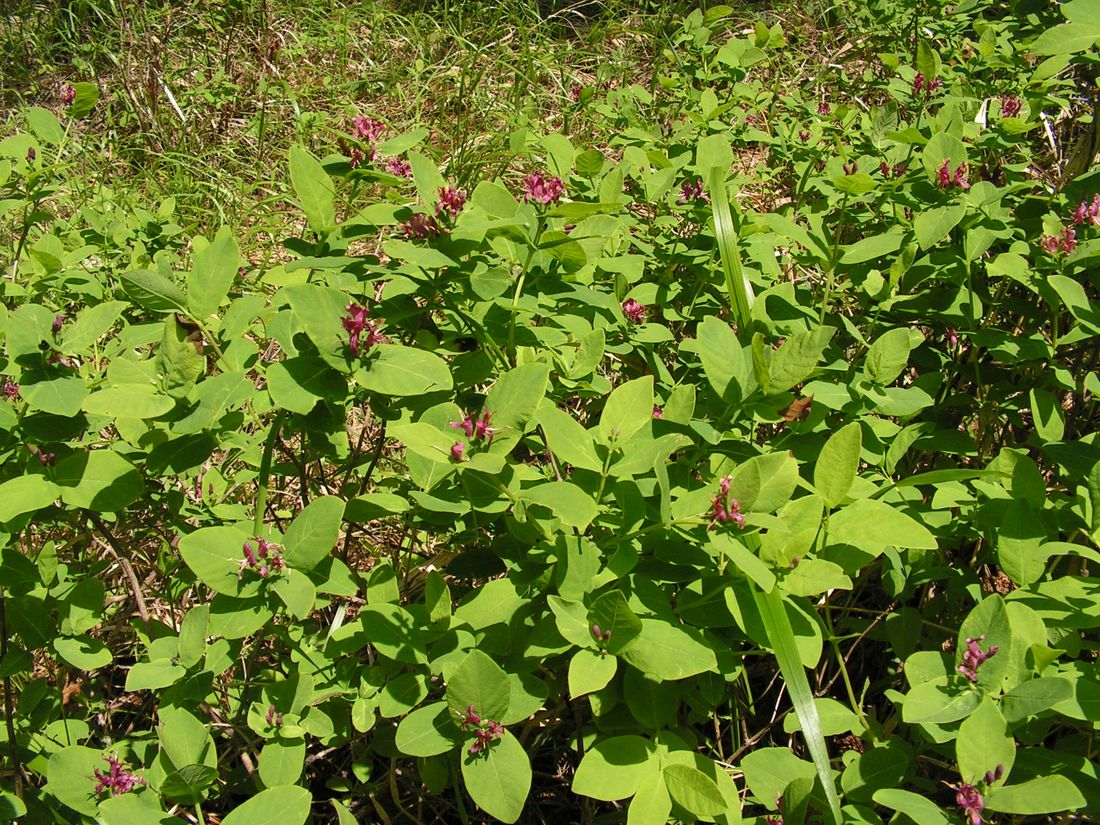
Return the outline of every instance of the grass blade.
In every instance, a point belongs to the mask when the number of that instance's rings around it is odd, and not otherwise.
[[[762,618],[764,626],[803,732],[804,737],[828,801],[833,821],[837,825],[842,822],[839,802],[831,772],[827,750],[812,692],[797,647],[792,627],[779,590],[775,589],[767,593],[754,588],[754,597]]]
[[[711,199],[715,230],[730,303],[739,331],[746,334],[751,328],[751,311],[753,296],[752,288],[744,274],[740,258],[738,233],[732,215],[725,182],[727,168],[711,167],[706,178],[706,188]]]

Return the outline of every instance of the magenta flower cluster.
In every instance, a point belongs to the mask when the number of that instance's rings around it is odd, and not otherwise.
[[[538,203],[545,205],[556,204],[564,194],[564,186],[562,180],[557,177],[548,177],[538,172],[532,172],[524,181],[524,199],[529,202]]]
[[[612,631],[609,629],[603,631],[597,623],[592,624],[590,629],[593,636],[597,643],[602,647],[609,641],[612,635]]]
[[[401,226],[406,238],[413,238],[422,240],[441,235],[444,231],[437,221],[435,217],[424,213],[416,213]]]
[[[342,319],[343,328],[349,333],[349,348],[354,356],[359,356],[362,349],[369,349],[376,344],[385,342],[385,337],[379,332],[377,323],[369,317],[369,309],[354,303],[349,303],[345,309],[348,314]],[[364,331],[367,335],[364,342],[363,338]]]
[[[1001,112],[1004,117],[1015,117],[1019,115],[1022,109],[1022,101],[1017,97],[1013,95],[1001,96]]]
[[[624,315],[631,324],[638,324],[644,321],[647,311],[647,307],[632,298],[628,298],[621,306]]]
[[[926,97],[929,96],[942,87],[942,81],[938,76],[928,81],[923,74],[918,72],[914,77],[913,88],[914,95],[918,95],[923,92]]]
[[[880,171],[885,178],[900,178],[907,170],[908,164],[904,162],[896,164],[892,166],[884,161],[880,163]]]
[[[471,730],[475,736],[475,740],[468,749],[468,753],[474,756],[486,749],[495,741],[502,737],[505,731],[504,727],[498,722],[482,719],[475,709],[473,705],[469,705],[459,726],[464,730]]]
[[[956,803],[969,820],[970,825],[982,825],[982,812],[984,808],[984,799],[979,789],[972,785],[964,783],[956,788]]]
[[[385,171],[395,176],[410,179],[413,177],[411,165],[405,159],[398,157],[391,157],[386,159],[383,166]]]
[[[109,791],[111,796],[117,796],[127,793],[139,785],[147,785],[146,780],[136,775],[125,766],[113,755],[103,755],[108,764],[108,769],[105,773],[97,769],[93,769],[94,779],[96,780],[95,795],[99,795],[105,791]]]
[[[284,716],[281,712],[277,712],[274,705],[270,704],[267,712],[265,718],[266,723],[277,727],[282,725]]]
[[[743,528],[745,524],[745,519],[740,510],[740,505],[737,499],[730,498],[731,476],[725,476],[720,481],[719,495],[711,499],[712,517],[708,527],[712,528],[716,525],[731,522],[735,523],[738,527]]]
[[[451,221],[455,219],[466,203],[467,196],[465,191],[452,186],[439,189],[438,194],[439,199],[436,208],[437,214],[442,215],[445,213],[449,214]]]
[[[692,201],[700,201],[704,203],[710,203],[710,199],[703,189],[703,183],[701,178],[695,178],[684,181],[681,187],[681,194],[677,203],[682,205]]]
[[[259,577],[266,578],[270,573],[283,571],[286,567],[285,562],[279,552],[279,545],[267,542],[259,536],[254,536],[243,543],[243,557],[238,572],[238,578],[241,578],[246,570],[254,570]],[[250,545],[253,541],[256,545],[255,549]]]
[[[496,432],[490,425],[491,414],[484,410],[480,418],[475,418],[468,413],[461,421],[450,421],[451,428],[461,430],[469,441],[481,441],[487,443],[491,441]],[[466,446],[463,442],[459,441],[453,444],[450,449],[451,458],[456,462],[462,462]]]
[[[1100,226],[1100,194],[1094,196],[1093,201],[1084,200],[1076,207],[1070,217],[1071,226],[1064,227],[1060,234],[1050,235],[1044,235],[1041,239],[1040,244],[1046,253],[1053,254],[1060,252],[1067,255],[1073,253],[1076,249],[1078,244],[1076,226]]]
[[[67,84],[62,89],[60,95],[60,101],[63,106],[67,107],[72,105],[75,99],[76,93],[75,85]]]
[[[968,164],[964,162],[958,165],[952,172],[949,158],[945,158],[937,171],[937,184],[942,189],[946,189],[952,186],[967,190],[971,187],[967,179]]]
[[[13,400],[19,397],[20,393],[20,388],[19,384],[5,377],[3,381],[2,387],[0,387],[0,392],[6,399]]]
[[[974,682],[978,681],[978,671],[985,661],[997,654],[998,648],[995,644],[983,652],[978,644],[984,640],[984,635],[980,636],[968,638],[966,642],[967,647],[962,656],[962,663],[957,666],[958,671],[964,675],[969,681]]]

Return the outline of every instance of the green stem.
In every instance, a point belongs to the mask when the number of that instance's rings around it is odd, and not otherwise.
[[[272,456],[283,421],[283,413],[279,412],[273,421],[266,441],[260,466],[254,518],[254,535],[260,535],[263,527],[267,500]]]
[[[545,226],[545,220],[539,216],[535,234],[516,284],[512,302],[509,326],[509,349],[510,363],[514,365],[516,357],[515,330],[516,326],[516,318],[518,311],[518,305],[529,269]]]
[[[834,283],[837,264],[837,253],[840,237],[843,232],[846,219],[846,209],[849,197],[846,193],[841,203],[839,220],[830,251],[829,264],[823,296],[820,317],[820,323],[824,323],[827,314],[829,302]]]

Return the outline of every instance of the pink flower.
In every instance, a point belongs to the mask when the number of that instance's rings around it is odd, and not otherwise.
[[[384,125],[380,122],[362,115],[357,115],[353,118],[351,132],[356,138],[365,140],[371,143],[376,143],[380,137],[384,129]]]
[[[956,669],[972,682],[978,682],[978,671],[984,662],[996,655],[999,649],[995,645],[983,652],[978,644],[984,640],[984,636],[974,637],[966,639],[967,648],[962,657],[962,662]]]
[[[391,157],[386,159],[383,167],[385,171],[395,176],[410,179],[413,177],[411,166],[407,161],[399,157]]]
[[[1049,235],[1044,235],[1040,242],[1043,249],[1045,251],[1049,254],[1056,254],[1059,250],[1059,239],[1057,236]]]
[[[569,93],[570,97],[573,102],[579,102],[583,88],[580,84],[573,84],[570,88]]]
[[[359,356],[364,343],[366,350],[378,343],[383,343],[385,339],[378,330],[376,322],[369,318],[369,309],[354,303],[349,303],[345,309],[348,314],[341,320],[344,328],[349,334],[349,348],[354,356]],[[365,342],[361,340],[363,332],[367,332]]]
[[[1091,203],[1086,200],[1081,202],[1075,210],[1072,216],[1072,222],[1076,225],[1091,223],[1100,227],[1100,194],[1097,194],[1094,198]]]
[[[446,212],[450,214],[451,219],[454,220],[462,209],[467,199],[466,191],[453,187],[440,188],[438,192],[439,200],[436,209],[438,215]]]
[[[661,406],[654,404],[652,412],[652,417],[655,419],[663,419],[663,409]]]
[[[1020,99],[1013,95],[1001,96],[1002,115],[1005,117],[1015,117],[1019,115],[1022,109],[1022,103]]]
[[[972,785],[964,783],[958,786],[956,790],[956,803],[968,818],[971,825],[982,825],[982,812],[984,808],[984,800],[979,790]]]
[[[533,172],[524,181],[524,199],[529,202],[534,202],[546,205],[557,203],[565,193],[563,183],[559,177],[544,177],[541,173]]]
[[[3,381],[2,387],[0,387],[0,392],[6,399],[13,400],[19,397],[20,393],[20,388],[19,384],[5,377]]]
[[[821,101],[818,106],[818,112],[820,115],[827,116],[831,114],[831,108],[830,104],[826,101]]]
[[[456,462],[460,462],[463,460],[465,445],[461,442],[455,442],[450,449],[450,455],[452,460]]]
[[[358,168],[361,164],[365,157],[364,153],[358,146],[353,146],[346,149],[349,159],[349,166],[352,168]]]
[[[402,226],[403,232],[407,238],[425,239],[429,237],[434,237],[442,234],[443,230],[434,217],[423,213],[416,213],[407,221]]]
[[[924,88],[925,80],[923,73],[918,72],[914,77],[913,86],[913,91],[914,95],[920,94]]]
[[[645,318],[647,310],[646,306],[641,304],[632,297],[622,303],[622,311],[630,323],[635,324],[641,323]]]
[[[683,182],[681,190],[681,195],[677,202],[684,205],[690,201],[701,201],[705,203],[710,203],[709,196],[703,191],[703,183],[701,178],[696,178]]]
[[[491,441],[496,432],[490,425],[491,415],[489,411],[484,411],[480,418],[475,420],[469,413],[460,421],[453,421],[449,423],[452,428],[462,430],[466,437],[471,440],[480,440]]]
[[[730,493],[732,478],[728,475],[719,480],[719,495],[711,499],[712,517],[708,527],[712,530],[715,525],[731,522],[735,523],[739,528],[743,528],[746,520],[740,510],[739,500],[730,498]]]
[[[124,794],[132,790],[138,785],[147,785],[146,780],[136,775],[126,767],[114,755],[103,755],[109,766],[107,772],[102,772],[97,769],[93,769],[96,786],[94,792],[96,796],[105,791],[109,791],[112,797]]]
[[[949,158],[945,158],[937,171],[937,183],[940,188],[946,189],[953,185],[966,190],[971,187],[967,179],[968,167],[967,163],[962,163],[952,172]]]
[[[802,142],[804,143],[808,142],[811,136],[810,132],[806,130],[800,130],[798,135]]]
[[[75,99],[76,94],[76,90],[74,86],[70,84],[66,84],[62,89],[60,95],[60,100],[63,106],[71,106]]]

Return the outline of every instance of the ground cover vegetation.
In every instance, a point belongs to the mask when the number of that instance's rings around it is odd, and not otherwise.
[[[14,3],[0,20],[0,246],[2,256],[0,446],[0,816],[23,822],[119,825],[405,822],[758,823],[1000,823],[1092,821],[1100,814],[1097,768],[1100,484],[1097,264],[1100,254],[1099,2],[852,3],[792,6],[377,4],[243,0],[221,3]]]

